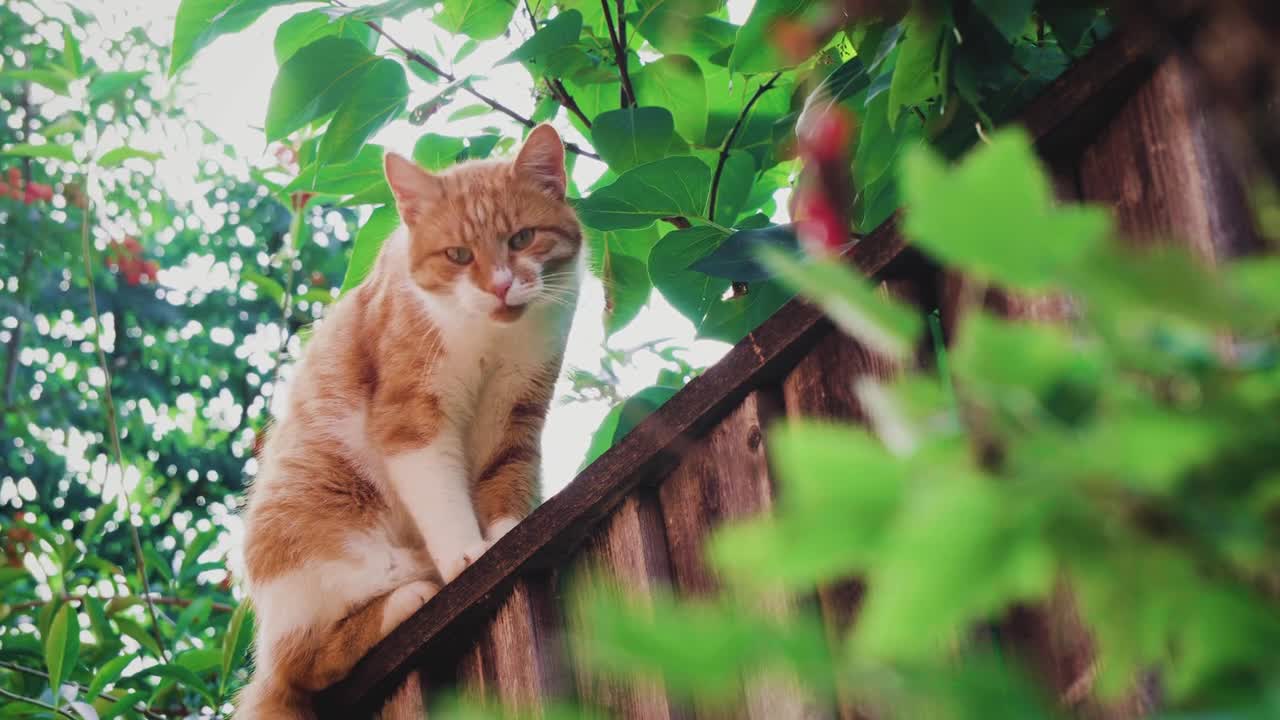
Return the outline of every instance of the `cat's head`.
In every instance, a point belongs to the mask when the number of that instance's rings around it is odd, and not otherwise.
[[[540,303],[570,303],[582,241],[581,228],[567,200],[563,141],[550,125],[541,125],[531,130],[515,160],[470,161],[433,174],[397,154],[387,154],[384,169],[409,235],[409,272],[414,282],[448,310],[487,317],[502,324],[518,319],[529,306]]]

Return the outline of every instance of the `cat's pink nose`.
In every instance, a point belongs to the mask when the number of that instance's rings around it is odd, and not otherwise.
[[[508,275],[504,277],[495,278],[491,290],[493,294],[505,304],[508,292],[512,284],[512,277]]]

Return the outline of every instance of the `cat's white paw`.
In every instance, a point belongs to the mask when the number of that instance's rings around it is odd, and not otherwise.
[[[384,635],[405,621],[439,591],[439,587],[435,584],[424,580],[419,580],[407,584],[396,589],[386,599],[383,612],[382,631]]]
[[[489,540],[481,540],[471,546],[468,550],[464,552],[464,558],[468,566],[477,561],[494,543]]]
[[[474,561],[470,556],[471,551],[469,550],[450,559],[437,563],[437,567],[443,580],[446,584],[453,581],[459,575]]]
[[[485,536],[491,545],[505,535],[519,523],[518,519],[508,516],[504,516],[498,518],[489,524],[485,531]]]

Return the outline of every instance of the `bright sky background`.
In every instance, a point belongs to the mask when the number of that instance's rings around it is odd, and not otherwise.
[[[245,32],[221,38],[198,55],[173,89],[189,113],[236,147],[248,164],[271,164],[261,129],[276,68],[272,47],[278,24],[305,6],[297,5],[273,10]],[[605,401],[554,405],[544,435],[544,495],[559,491],[577,472],[592,435],[609,408]],[[488,43],[451,70],[459,76],[494,72],[476,87],[527,117],[533,110],[532,81],[522,66],[510,63],[493,72],[495,62],[516,47],[532,32],[517,16],[516,35]],[[675,311],[655,292],[649,306],[629,326],[608,341],[611,348],[629,348],[664,337],[689,350],[684,357],[697,367],[713,364],[729,347],[716,341],[695,341],[693,325]],[[87,3],[102,23],[108,39],[141,25],[155,41],[167,43],[171,37],[176,0],[93,0]],[[602,287],[594,278],[587,278],[566,355],[566,368],[599,369],[605,338],[601,319],[604,305]],[[418,128],[401,119],[383,131],[374,141],[407,155],[422,132],[463,135],[494,124],[514,134],[515,124],[495,113],[453,123],[446,121],[451,110],[471,103],[464,99]],[[155,149],[165,151],[166,159],[157,167],[163,184],[178,199],[195,192],[189,178],[201,152],[199,133],[176,133],[157,140]],[[465,40],[440,31],[420,12],[408,22],[387,21],[384,28],[394,37],[441,60],[452,57]],[[619,393],[625,397],[653,383],[663,361],[648,353],[638,354],[634,365],[621,371]],[[207,276],[208,269],[189,265],[162,275],[161,283],[184,289],[198,286]],[[605,168],[601,163],[580,157],[573,176],[581,187],[595,180]],[[410,76],[412,90],[410,108],[434,96],[439,89]],[[751,0],[729,2],[731,19],[741,23],[750,11]],[[556,125],[569,140],[583,140],[562,117]],[[267,333],[257,341],[271,349],[277,337]],[[556,400],[564,396],[568,384],[562,381]]]

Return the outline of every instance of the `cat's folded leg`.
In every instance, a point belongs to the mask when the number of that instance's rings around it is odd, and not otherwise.
[[[449,429],[442,429],[423,447],[399,452],[387,457],[387,466],[391,482],[422,536],[428,551],[445,582],[450,582],[466,568],[474,558],[468,558],[468,552],[483,541],[471,499],[462,444],[459,435]]]

